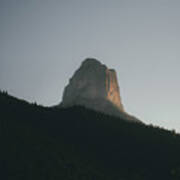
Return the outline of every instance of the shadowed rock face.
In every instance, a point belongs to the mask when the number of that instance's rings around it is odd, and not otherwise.
[[[108,69],[105,65],[101,64],[98,60],[89,58],[82,62],[82,63],[79,69],[75,72],[73,76],[70,80],[68,85],[65,88],[62,101],[61,106],[66,107],[72,106],[75,105],[80,105],[110,114],[115,115],[119,115],[119,112],[124,112],[124,110],[123,105],[122,105],[120,96],[118,83],[116,74],[115,70],[111,69]]]

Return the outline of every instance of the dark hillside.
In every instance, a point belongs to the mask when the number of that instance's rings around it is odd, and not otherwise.
[[[0,116],[1,144],[0,157],[1,161],[0,166],[0,179],[19,180],[31,179],[36,180],[53,180],[57,179],[68,180],[118,180],[161,180],[180,180],[180,136],[171,131],[164,130],[157,127],[147,126],[141,123],[130,122],[114,117],[110,116],[81,107],[75,107],[63,109],[42,107],[35,104],[31,104],[13,97],[1,92],[0,95]]]

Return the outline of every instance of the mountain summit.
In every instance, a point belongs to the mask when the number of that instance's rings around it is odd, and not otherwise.
[[[79,69],[74,73],[73,77],[69,80],[69,84],[65,87],[63,95],[63,99],[61,105],[61,107],[68,107],[76,105],[81,105],[104,113],[118,116],[123,114],[125,113],[124,108],[122,104],[117,77],[116,73],[114,69],[109,69],[108,67],[97,60],[93,58],[86,58],[82,63]]]

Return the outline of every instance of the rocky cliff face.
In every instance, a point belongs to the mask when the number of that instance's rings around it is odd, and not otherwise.
[[[86,107],[101,111],[108,114],[119,115],[119,112],[124,112],[124,109],[121,101],[118,83],[116,74],[115,70],[111,69],[108,69],[105,65],[101,64],[98,60],[94,59],[85,59],[87,60],[83,61],[79,69],[75,72],[73,76],[70,80],[64,91],[63,98],[61,105],[61,106],[66,107],[72,106],[75,105],[82,105]]]
[[[108,69],[107,67],[106,72],[106,99],[113,103],[115,105],[122,111],[124,111],[123,104],[122,106],[120,95],[119,88],[118,84],[117,77],[116,73],[114,69]]]

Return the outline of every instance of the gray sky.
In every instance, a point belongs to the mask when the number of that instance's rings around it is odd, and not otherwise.
[[[180,73],[180,0],[48,0],[34,0],[30,1],[22,0],[0,0],[0,90],[6,90],[11,94],[15,96],[29,101],[48,106],[60,103],[64,86],[68,83],[68,80],[86,57],[93,57],[98,59],[109,67],[116,69],[120,87],[122,100],[125,107],[126,111],[136,116],[145,122],[171,129],[175,129],[180,132],[180,85],[179,81]]]

